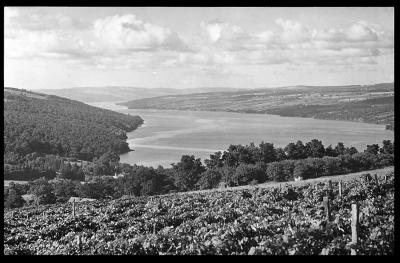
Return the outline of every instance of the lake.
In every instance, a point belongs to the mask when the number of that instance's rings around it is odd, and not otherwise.
[[[144,124],[136,130],[127,134],[129,146],[135,151],[120,155],[120,162],[125,163],[157,167],[159,165],[169,168],[171,163],[178,162],[183,154],[193,155],[203,160],[216,151],[227,149],[230,144],[241,144],[245,145],[254,142],[257,146],[261,141],[274,143],[275,147],[285,147],[288,143],[300,140],[305,143],[315,138],[321,140],[326,148],[331,143],[333,147],[339,142],[343,142],[347,146],[354,146],[360,151],[364,150],[367,144],[377,143],[381,145],[384,139],[394,140],[394,132],[386,130],[384,125],[380,125],[352,122],[324,120],[320,120],[309,118],[281,117],[276,115],[260,114],[251,114],[223,112],[188,111],[170,110],[128,109],[124,106],[109,102],[89,103],[87,104],[133,115],[138,115],[144,120]]]

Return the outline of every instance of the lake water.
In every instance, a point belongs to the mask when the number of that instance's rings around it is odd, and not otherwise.
[[[216,151],[227,149],[230,144],[241,144],[245,145],[254,142],[257,146],[261,141],[274,143],[275,147],[285,147],[288,143],[300,140],[304,143],[315,138],[321,140],[326,148],[330,143],[334,146],[339,142],[343,142],[347,146],[354,146],[360,151],[364,150],[367,144],[377,143],[381,145],[384,139],[394,140],[394,132],[386,130],[384,125],[379,125],[353,122],[322,120],[307,118],[281,117],[276,115],[258,114],[249,114],[222,112],[189,111],[169,110],[153,110],[131,109],[108,102],[87,103],[91,105],[133,115],[138,115],[144,120],[144,124],[136,130],[127,134],[129,146],[135,151],[120,155],[120,162],[124,163],[135,164],[157,167],[159,165],[169,168],[171,163],[178,162],[183,154],[193,155],[203,160]]]

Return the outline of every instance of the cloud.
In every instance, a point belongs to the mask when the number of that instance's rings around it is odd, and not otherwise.
[[[50,30],[82,30],[86,29],[91,25],[88,23],[86,23],[81,20],[76,18],[72,19],[71,17],[61,14],[57,13],[49,13],[49,9],[37,8],[30,8],[26,7],[22,8],[8,7],[4,7],[5,23],[5,29],[10,28],[14,30],[22,29],[27,30],[37,31]]]
[[[73,19],[60,14],[46,14],[39,10],[8,8],[5,13],[5,57],[13,59],[27,59],[31,58],[55,59],[76,65],[91,66],[102,68],[140,68],[146,65],[161,65],[165,59],[170,59],[173,52],[192,52],[177,33],[163,27],[144,22],[132,14],[111,16],[93,21],[90,26],[77,28]],[[43,13],[43,19],[38,17],[38,13]],[[24,19],[25,14],[32,14]]]
[[[116,49],[128,51],[152,51],[162,49],[167,50],[184,51],[188,51],[189,49],[176,33],[172,32],[167,28],[164,28],[160,26],[146,23],[139,19],[133,14],[121,15],[117,15],[95,20],[93,28],[93,32],[103,47],[109,49]]]
[[[315,40],[334,42],[358,42],[377,41],[379,37],[377,33],[373,29],[369,27],[367,23],[363,21],[359,21],[352,24],[347,28],[343,29],[338,29],[332,28],[324,30],[318,31],[315,37]]]
[[[314,29],[306,26],[297,21],[280,18],[274,21],[280,30],[274,31],[270,28],[260,32],[249,33],[238,26],[218,20],[214,20],[207,23],[203,22],[201,26],[207,33],[210,40],[210,48],[206,52],[208,59],[203,59],[209,64],[241,64],[245,65],[256,64],[267,65],[289,63],[299,64],[304,63],[320,64],[333,63],[360,63],[371,64],[376,63],[376,58],[383,54],[393,53],[394,36],[382,30],[379,25],[373,25],[363,21],[356,21],[343,28]],[[215,59],[217,58],[230,58],[228,59]]]
[[[275,23],[279,26],[280,26],[282,31],[279,37],[284,43],[300,43],[309,41],[311,38],[311,33],[309,29],[298,22],[290,20],[285,20],[281,18],[275,20]]]
[[[203,24],[203,25],[206,29],[209,34],[210,38],[213,42],[220,41],[232,41],[246,39],[250,36],[241,28],[241,27],[227,23],[224,23],[220,21],[216,20],[215,20],[208,23]]]
[[[362,21],[355,21],[344,28],[334,28],[316,29],[293,20],[279,18],[274,21],[277,26],[270,28],[266,26],[258,32],[248,32],[239,25],[220,20],[202,21],[199,28],[206,37],[190,45],[177,33],[161,25],[152,24],[142,20],[133,14],[116,15],[99,18],[89,23],[85,23],[62,14],[52,13],[47,9],[39,8],[12,8],[6,7],[4,20],[5,26],[4,42],[5,46],[5,58],[22,59],[40,58],[56,60],[79,66],[113,69],[137,69],[163,67],[220,66],[240,65],[311,64],[323,65],[328,64],[344,64],[355,63],[372,65],[379,56],[393,54],[394,46],[394,36],[392,32],[385,32],[381,26]]]
[[[375,41],[379,39],[376,33],[364,23],[362,22],[358,22],[353,24],[348,28],[345,31],[346,40],[352,42],[352,41],[357,42],[371,41]]]

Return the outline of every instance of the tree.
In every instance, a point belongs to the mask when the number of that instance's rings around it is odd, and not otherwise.
[[[377,144],[373,144],[371,145],[367,145],[367,149],[363,152],[370,153],[376,155],[379,153],[379,145]]]
[[[273,143],[264,143],[263,141],[259,144],[260,152],[260,157],[259,161],[266,163],[277,161],[277,154],[275,149]]]
[[[119,156],[116,152],[112,151],[108,151],[94,161],[94,175],[113,175],[118,167],[119,167],[119,160],[120,160]]]
[[[173,190],[175,189],[173,176],[173,172],[171,168],[165,169],[160,165],[156,168],[157,179],[159,183],[156,185],[158,186],[157,190],[159,194],[167,193],[171,190]]]
[[[298,154],[296,144],[292,143],[289,143],[284,149],[285,152],[288,159],[298,159]]]
[[[378,155],[377,156],[378,162],[377,166],[380,167],[390,166],[394,165],[394,155],[392,154],[388,154],[382,153]]]
[[[282,160],[284,161],[268,163],[266,171],[268,181],[276,181],[278,182],[291,180],[293,177],[293,173],[295,161],[291,160]]]
[[[322,143],[322,141],[315,139],[314,139],[310,142],[309,142],[306,144],[307,154],[308,157],[320,158],[324,156],[325,154],[325,149]]]
[[[52,204],[56,202],[56,196],[54,195],[52,186],[48,181],[43,178],[41,178],[29,183],[30,184],[30,188],[29,193],[34,194],[35,198],[35,203],[38,204]]]
[[[394,154],[394,144],[389,140],[383,140],[383,144],[380,150],[380,153],[385,154]]]
[[[357,170],[368,170],[376,168],[376,164],[378,164],[379,163],[377,157],[378,156],[374,154],[369,152],[365,152],[361,153],[357,153],[353,155],[352,154],[352,158],[357,167]]]
[[[324,167],[325,163],[324,158],[308,158],[304,160],[308,166],[310,175],[309,178],[316,178],[320,177],[324,175]]]
[[[250,181],[255,180],[258,182],[261,182],[265,180],[265,176],[263,171],[260,166],[255,165],[251,164],[247,164],[241,163],[236,169],[234,174],[233,175],[232,180],[235,185],[244,185],[249,183]]]
[[[307,179],[310,178],[309,171],[307,170],[309,170],[305,162],[301,161],[300,162],[296,162],[294,170],[294,176],[295,178],[300,177],[303,179]]]
[[[28,141],[21,141],[23,142],[18,142],[17,146],[14,148],[16,148],[16,152],[22,155],[24,155],[32,152],[33,150]]]
[[[279,161],[287,159],[287,157],[284,150],[281,148],[277,148],[276,151],[276,161]]]
[[[346,149],[343,143],[344,142],[339,142],[335,148],[336,154],[338,155],[342,155],[346,154]]]
[[[81,197],[86,198],[101,199],[105,196],[102,195],[102,188],[101,184],[97,181],[90,181],[92,182],[88,182],[79,186],[76,186],[75,190],[77,194]]]
[[[297,152],[298,156],[297,154],[297,159],[303,159],[309,157],[309,155],[307,155],[307,149],[306,145],[304,145],[302,141],[298,140],[296,143]]]
[[[6,208],[15,208],[22,207],[23,205],[23,200],[21,196],[16,189],[12,188],[7,189],[7,193],[5,202],[4,204]]]
[[[210,159],[205,159],[205,163],[207,168],[210,169],[215,168],[219,168],[223,166],[222,156],[222,152],[220,151],[219,151],[212,154],[210,155]]]
[[[302,142],[303,141],[298,140],[296,144],[292,143],[290,143],[284,148],[285,154],[286,152],[287,159],[289,159],[293,160],[307,158],[307,149]]]
[[[336,153],[335,149],[333,149],[332,145],[329,145],[325,150],[325,155],[327,156],[334,157],[338,156],[337,151]]]
[[[222,176],[219,170],[215,169],[208,169],[200,175],[200,178],[198,182],[197,183],[198,188],[201,190],[206,189],[210,189],[218,187],[219,184],[222,178]]]
[[[155,178],[157,174],[154,169],[155,168],[150,167],[140,166],[134,165],[128,175],[124,177],[125,183],[126,181],[125,192],[127,194],[139,196],[142,195],[150,195],[156,193],[156,183]]]
[[[342,164],[341,159],[336,157],[325,157],[323,158],[324,164],[324,175],[333,175],[340,174],[344,173],[344,168]]]
[[[236,169],[235,167],[227,166],[229,165],[224,165],[221,169],[220,167],[220,172],[222,176],[222,181],[228,186],[233,186],[234,184],[232,179]]]
[[[63,202],[67,201],[70,197],[78,195],[77,194],[75,191],[76,184],[75,184],[70,180],[56,180],[54,181],[53,182],[54,194],[56,197],[57,201],[62,202]]]
[[[349,147],[351,148],[346,148],[346,152],[344,153],[351,155],[356,154],[354,153],[358,153],[358,150],[354,147]]]
[[[179,190],[184,191],[194,190],[197,182],[200,178],[200,174],[206,170],[199,159],[195,159],[194,155],[188,156],[190,155],[183,155],[180,162],[176,164],[172,164],[172,168],[174,173],[174,184]]]

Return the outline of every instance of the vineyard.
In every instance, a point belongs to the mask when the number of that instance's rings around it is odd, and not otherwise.
[[[117,200],[110,202],[77,203],[74,215],[71,204],[66,204],[4,210],[4,254],[33,254],[38,255],[69,254],[83,255],[106,254],[120,255],[125,254],[151,254],[168,255],[199,254],[254,255],[390,255],[394,254],[394,175],[393,171],[383,176],[369,179],[364,176],[343,182],[320,182],[298,186],[282,185],[282,187],[260,188],[220,192],[177,194],[164,196],[142,197],[131,200]],[[354,225],[352,221],[352,203],[357,203],[358,211],[357,239],[354,243]]]

